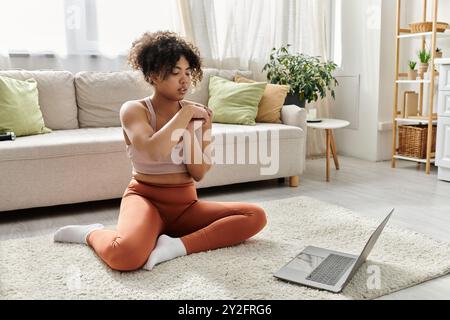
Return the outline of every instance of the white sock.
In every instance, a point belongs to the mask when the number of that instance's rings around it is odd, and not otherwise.
[[[157,243],[155,247],[143,268],[147,270],[152,270],[155,265],[187,254],[186,249],[183,243],[180,238],[173,238],[163,234],[158,237]]]
[[[87,244],[86,238],[92,230],[102,229],[105,227],[101,224],[92,224],[88,225],[71,225],[65,226],[57,230],[54,235],[54,242],[61,242],[80,243]]]

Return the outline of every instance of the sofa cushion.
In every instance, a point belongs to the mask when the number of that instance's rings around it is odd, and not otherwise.
[[[38,101],[38,93],[36,81],[32,78],[25,81],[7,77],[0,76],[0,131],[5,132],[12,131],[17,136],[23,136],[47,133],[52,132],[45,125]]]
[[[267,84],[266,82],[244,83],[238,83],[216,76],[215,76],[210,79],[209,91],[210,97],[208,103],[208,105],[213,112],[213,116],[212,121],[214,122],[234,124],[253,125],[255,124],[255,120],[258,110],[258,106]]]
[[[122,128],[118,127],[112,127],[108,128],[86,128],[71,130],[55,130],[49,134],[34,136],[19,137],[14,141],[3,141],[0,145],[0,161],[7,161],[28,160],[90,154],[100,154],[126,151]],[[272,137],[273,132],[277,131],[280,140],[295,140],[299,141],[305,134],[301,129],[297,127],[279,124],[258,123],[254,126],[212,123],[212,139],[216,145],[220,142],[225,145],[228,144],[235,144],[247,138],[247,142],[253,134],[257,134],[259,139],[267,140]],[[215,163],[219,162],[217,158]]]
[[[81,128],[90,127],[119,127],[120,123],[119,114],[120,108],[125,101],[132,100],[141,99],[153,94],[153,87],[146,82],[140,71],[119,71],[117,72],[80,72],[75,75],[76,98],[79,109],[79,123]]]
[[[297,127],[282,124],[268,123],[257,123],[253,126],[241,125],[234,124],[212,123],[212,136],[216,136],[221,135],[225,144],[235,144],[237,141],[233,141],[232,137],[239,137],[239,138],[252,136],[250,134],[256,133],[259,138],[270,139],[272,133],[276,131],[280,140],[299,140],[305,136],[305,132],[301,129]]]
[[[34,136],[27,136],[18,138],[14,141],[3,141],[0,145],[0,161],[7,161],[28,160],[90,154],[101,154],[120,151],[125,151],[125,146],[121,127],[115,128],[89,128],[66,130],[55,130],[49,134]]]
[[[267,123],[258,123],[254,126],[248,126],[213,123],[214,164],[203,180],[196,182],[196,188],[202,188],[269,179],[280,177],[287,177],[301,174],[304,169],[304,154],[305,132],[298,127]],[[258,134],[258,142],[252,142],[249,138],[253,134]],[[222,155],[216,147],[221,144],[218,136],[222,136]],[[274,145],[271,139],[279,143]],[[233,156],[229,155],[229,150],[233,152]],[[279,136],[273,136],[276,131]],[[262,149],[263,145],[267,148]]]
[[[75,97],[75,90],[73,81],[74,77],[69,71],[36,71],[14,70],[0,71],[0,76],[4,76],[20,80],[26,80],[32,78],[36,80],[39,97],[39,103],[46,127],[56,130],[61,129],[73,129],[78,128],[77,107]]]

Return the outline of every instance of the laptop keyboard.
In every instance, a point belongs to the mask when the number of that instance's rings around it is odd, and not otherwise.
[[[313,281],[332,286],[336,284],[345,272],[350,265],[355,261],[355,259],[343,256],[332,254],[330,254],[316,267],[306,279],[312,281]]]

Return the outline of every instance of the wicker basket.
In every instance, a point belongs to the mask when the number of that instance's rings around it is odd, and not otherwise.
[[[411,32],[412,33],[432,32],[432,22],[417,22],[419,23],[414,23],[410,24]],[[437,22],[437,32],[445,32],[446,29],[448,25],[448,23],[442,22]]]
[[[427,144],[428,125],[399,125],[399,143],[398,154],[404,156],[418,158],[422,159],[426,158]],[[432,133],[432,141],[431,152],[435,152],[436,140],[436,131],[437,127],[433,124]]]

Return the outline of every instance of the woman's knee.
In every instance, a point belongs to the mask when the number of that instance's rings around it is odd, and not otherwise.
[[[266,226],[267,222],[267,218],[264,209],[256,205],[252,205],[252,215],[251,213],[252,220],[252,225],[255,230],[255,233],[260,231],[261,230]]]
[[[128,244],[124,241],[117,246],[112,246],[109,248],[110,252],[106,256],[106,262],[110,268],[119,271],[129,271],[136,270],[142,267],[145,263],[149,256],[149,252],[144,251],[142,248]]]

